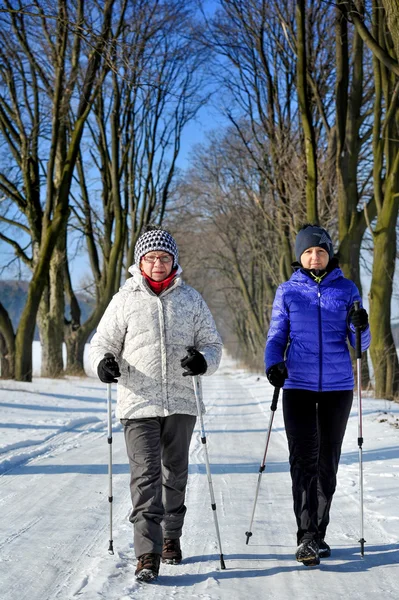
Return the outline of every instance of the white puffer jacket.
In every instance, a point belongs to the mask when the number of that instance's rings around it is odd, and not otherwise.
[[[133,275],[112,299],[103,316],[90,345],[90,360],[95,373],[99,363],[107,352],[113,353],[119,365],[121,376],[118,380],[117,407],[116,414],[119,419],[162,417],[177,413],[193,415],[197,413],[192,377],[183,377],[180,361],[187,354],[186,347],[193,346],[202,353],[207,363],[206,375],[212,375],[219,366],[222,350],[222,342],[209,309],[202,297],[197,291],[183,282],[180,276],[180,266],[172,284],[158,296],[152,292],[138,268],[134,266],[128,269]],[[201,399],[201,408],[204,413],[205,409]]]

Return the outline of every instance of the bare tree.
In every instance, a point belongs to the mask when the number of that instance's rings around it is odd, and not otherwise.
[[[17,5],[5,0],[6,9],[2,14],[2,28],[0,34],[1,71],[0,124],[3,142],[7,144],[13,158],[13,178],[3,171],[0,177],[2,191],[21,213],[22,229],[31,236],[29,256],[17,241],[2,235],[3,240],[12,244],[18,254],[32,269],[32,276],[28,291],[27,301],[22,314],[15,339],[15,375],[18,380],[30,381],[32,376],[32,343],[37,313],[42,294],[49,281],[49,267],[56,247],[63,235],[69,212],[69,198],[74,168],[85,123],[98,89],[98,76],[110,31],[110,26],[115,0],[107,0],[101,10],[96,7],[94,12],[81,0],[75,5],[65,0],[59,0],[56,9],[46,3],[35,2],[35,10],[25,11],[26,5],[20,0]],[[81,33],[86,24],[84,8],[94,22],[89,24],[86,43]],[[69,110],[75,115],[73,129],[67,130]],[[21,228],[18,218],[7,221],[8,225]],[[43,173],[44,186],[40,178],[41,169]],[[78,87],[78,73],[82,83]],[[87,50],[86,55],[82,49],[83,44]]]
[[[391,302],[396,254],[396,231],[399,209],[399,112],[398,104],[399,86],[396,77],[399,73],[398,58],[396,54],[398,35],[395,28],[391,31],[390,27],[396,24],[399,13],[396,3],[388,1],[373,0],[371,4],[372,11],[371,30],[369,30],[356,5],[352,1],[346,6],[346,14],[353,22],[357,31],[374,55],[373,63],[375,90],[373,116],[373,178],[374,196],[377,217],[374,226],[370,223],[374,246],[372,282],[370,292],[370,324],[372,336],[370,351],[375,373],[375,391],[377,396],[392,398],[399,393],[399,364],[391,328]],[[386,4],[387,12],[383,9]]]
[[[318,207],[317,196],[318,180],[317,147],[315,133],[313,125],[311,97],[308,88],[308,75],[309,69],[307,57],[306,22],[306,4],[305,0],[297,0],[296,7],[296,47],[297,63],[296,67],[297,77],[297,91],[304,137],[304,141],[306,161],[306,210],[308,220],[314,223],[318,223]]]
[[[247,364],[260,367],[263,361],[263,346],[275,290],[279,282],[279,264],[281,257],[279,252],[272,252],[280,241],[276,234],[272,215],[268,214],[268,198],[263,189],[263,177],[255,162],[247,152],[240,136],[234,128],[230,128],[224,135],[213,135],[207,144],[196,148],[194,164],[190,172],[181,183],[177,191],[178,203],[173,206],[169,219],[180,243],[189,277],[205,295],[228,338],[232,336],[239,341],[239,353],[235,347],[235,354],[247,360]]]
[[[99,321],[112,296],[118,289],[123,271],[129,276],[128,268],[134,261],[133,255],[135,242],[143,226],[152,221],[162,222],[173,183],[183,129],[207,99],[208,93],[203,91],[203,64],[207,54],[194,38],[192,31],[198,30],[192,3],[180,0],[171,4],[147,0],[127,8],[120,44],[110,59],[112,67],[93,106],[93,111],[88,121],[90,136],[85,141],[87,150],[82,149],[77,171],[80,191],[73,204],[73,225],[84,233],[93,276],[86,285],[86,289],[90,288],[95,300],[93,311],[85,322],[81,323],[79,307],[68,274],[66,287],[71,306],[72,317],[65,329],[68,361],[67,370],[74,373],[83,373],[83,355],[84,345]],[[101,202],[92,197],[98,178]]]
[[[345,274],[353,279],[361,290],[359,270],[360,245],[369,219],[373,218],[376,209],[371,184],[371,155],[368,149],[372,133],[371,113],[372,105],[372,71],[370,67],[370,55],[364,56],[363,43],[359,35],[348,35],[347,20],[342,16],[342,7],[335,8],[324,2],[301,2],[294,0],[281,0],[274,2],[241,2],[226,0],[216,18],[208,42],[221,57],[220,66],[224,74],[221,80],[226,91],[225,112],[243,141],[243,147],[263,175],[260,193],[272,222],[269,227],[279,241],[280,263],[280,281],[289,277],[293,240],[300,222],[319,220],[331,230],[339,246],[339,254]],[[368,60],[366,71],[363,63]]]
[[[233,0],[221,1],[222,10],[217,16],[209,34],[208,44],[212,44],[220,58],[217,76],[224,90],[220,100],[222,109],[242,140],[243,148],[256,165],[262,177],[261,194],[268,194],[269,210],[273,212],[275,231],[283,232],[281,251],[280,275],[283,280],[289,277],[292,258],[291,241],[296,219],[306,219],[305,178],[298,177],[294,186],[290,187],[291,178],[286,177],[293,164],[306,172],[306,165],[301,156],[301,134],[298,127],[295,85],[295,59],[292,47],[281,29],[278,15],[273,2],[252,2],[244,3]],[[280,35],[275,35],[276,29],[280,29]],[[292,208],[295,203],[295,217]]]
[[[214,74],[221,85],[220,104],[231,125],[231,130],[220,138],[216,136],[201,155],[201,164],[195,166],[196,178],[202,182],[212,173],[213,191],[208,193],[210,199],[204,214],[211,215],[214,248],[212,266],[223,276],[226,303],[235,326],[235,332],[248,355],[261,357],[275,290],[278,284],[291,275],[292,247],[298,226],[305,221],[318,219],[319,209],[323,219],[328,222],[334,218],[332,152],[323,152],[328,143],[328,135],[324,129],[331,106],[331,94],[325,80],[332,57],[324,49],[329,27],[322,2],[312,6],[310,16],[305,19],[304,3],[287,0],[280,2],[240,2],[236,0],[223,0],[214,22],[210,24],[205,43],[212,47],[219,59]],[[198,187],[197,197],[204,199]]]

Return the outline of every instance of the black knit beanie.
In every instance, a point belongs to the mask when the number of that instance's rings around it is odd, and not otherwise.
[[[317,226],[309,225],[298,232],[295,243],[295,253],[297,261],[300,263],[301,256],[306,249],[313,247],[320,247],[327,251],[330,260],[334,255],[333,244],[330,236],[324,228]]]
[[[173,256],[173,269],[178,265],[178,250],[176,242],[172,235],[167,231],[153,225],[148,225],[145,231],[139,237],[135,245],[134,258],[136,266],[140,267],[140,262],[143,256],[149,252],[154,251],[165,251]]]

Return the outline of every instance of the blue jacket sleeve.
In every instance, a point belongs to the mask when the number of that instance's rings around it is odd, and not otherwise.
[[[361,333],[361,351],[364,352],[369,348],[371,340],[370,328],[368,324],[366,328]],[[351,346],[354,348],[356,347],[356,338],[355,329],[349,321],[349,312],[347,321],[348,323],[348,338]],[[352,295],[349,311],[351,309],[355,301],[360,301],[360,307],[363,307],[360,295],[356,285],[353,282]]]
[[[284,300],[284,295],[283,286],[279,286],[273,303],[270,327],[268,332],[265,353],[265,369],[284,360],[285,351],[288,343],[290,326],[289,323],[289,315]]]

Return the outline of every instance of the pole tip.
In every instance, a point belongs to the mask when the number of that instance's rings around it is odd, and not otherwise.
[[[110,540],[109,543],[108,552],[110,555],[114,555],[113,542],[113,540]]]
[[[246,545],[248,545],[249,539],[252,535],[252,532],[246,532]]]
[[[220,561],[221,569],[223,570],[227,569],[226,568],[224,560],[223,554],[221,554],[220,557]]]

